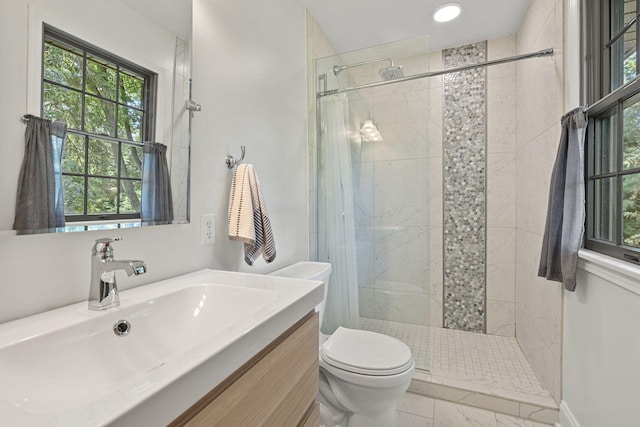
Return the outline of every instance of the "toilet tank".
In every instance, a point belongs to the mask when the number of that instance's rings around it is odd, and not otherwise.
[[[270,273],[269,275],[284,277],[323,281],[324,285],[324,297],[321,303],[316,306],[317,312],[318,310],[320,326],[322,323],[324,312],[324,306],[327,296],[329,284],[329,277],[332,271],[331,264],[323,262],[302,261],[288,266]]]

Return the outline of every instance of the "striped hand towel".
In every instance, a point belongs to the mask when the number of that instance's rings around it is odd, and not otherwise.
[[[276,256],[275,243],[264,199],[258,179],[252,164],[241,164],[236,167],[232,181],[229,198],[228,223],[228,234],[230,240],[239,240],[244,242],[244,248],[245,260],[248,265],[252,265],[257,257],[261,254],[267,263],[272,262]]]

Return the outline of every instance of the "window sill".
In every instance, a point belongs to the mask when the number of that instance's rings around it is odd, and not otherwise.
[[[137,228],[142,226],[140,219],[134,219],[132,220],[116,220],[94,221],[67,222],[65,228],[59,231],[65,232],[84,231],[107,230],[127,228]]]
[[[640,267],[630,263],[623,261],[592,251],[585,249],[581,249],[578,254],[579,260],[578,267],[588,272],[612,283],[635,294],[640,295]]]
[[[54,229],[34,230],[30,232],[25,232],[19,233],[14,230],[4,230],[0,231],[0,239],[16,236],[23,236],[56,233],[61,233],[89,231],[98,231],[137,228],[144,226],[140,220],[141,219],[134,219],[130,220],[120,220],[85,222],[69,222],[63,227]]]

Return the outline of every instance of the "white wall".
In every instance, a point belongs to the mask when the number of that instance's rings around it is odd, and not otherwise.
[[[638,330],[640,323],[640,269],[627,263],[608,259],[612,272],[603,263],[581,259],[575,292],[566,292],[564,297],[563,364],[563,403],[561,407],[562,427],[623,427],[640,425],[639,391],[640,377],[640,334]],[[628,269],[626,274],[619,275],[622,268]],[[618,279],[622,285],[627,284],[629,289],[617,285]],[[567,414],[572,421],[565,422]],[[608,257],[596,255],[595,259]]]
[[[562,316],[562,284],[537,277],[538,266],[546,215],[549,184],[560,135],[560,118],[564,114],[563,35],[563,0],[535,0],[531,3],[516,37],[516,53],[521,54],[554,47],[554,56],[517,62],[516,70],[516,133],[517,137],[516,234],[516,338],[542,385],[559,401],[561,396]]]
[[[196,115],[194,137],[200,149],[192,151],[192,157],[202,166],[192,173],[192,180],[204,187],[203,197],[196,198],[191,205],[199,212],[217,213],[219,243],[216,247],[216,255],[226,269],[265,272],[298,260],[308,259],[306,84],[307,80],[305,10],[297,0],[278,0],[274,2],[257,2],[249,0],[194,0],[194,99],[203,106],[203,112]],[[255,164],[267,205],[277,246],[277,259],[272,265],[266,265],[261,259],[252,269],[243,262],[241,243],[227,241],[224,237],[229,185],[233,173],[224,166],[225,155],[240,156],[240,145],[246,145],[245,163]]]
[[[125,239],[116,246],[117,258],[139,258],[145,260],[149,270],[148,274],[134,278],[118,273],[120,290],[205,267],[260,272],[268,271],[290,262],[307,258],[308,252],[306,176],[306,129],[305,10],[296,0],[278,0],[269,2],[194,0],[194,41],[193,98],[203,105],[203,111],[197,114],[193,122],[191,224],[152,227],[117,232]],[[90,270],[90,250],[94,239],[114,233],[85,232],[28,236],[11,236],[4,233],[0,239],[0,323],[87,299]],[[273,265],[266,265],[261,259],[253,269],[243,264],[241,243],[228,241],[225,236],[226,208],[231,173],[224,164],[225,154],[239,155],[241,144],[247,147],[247,160],[256,166],[270,213],[279,255]],[[18,119],[26,110],[26,92],[27,0],[4,0],[0,6],[0,54],[3,59],[0,108],[0,125],[3,130],[3,144],[22,144],[24,126]],[[0,158],[0,198],[13,206],[15,195],[16,159]],[[217,217],[217,241],[215,246],[200,247],[199,220],[201,213],[215,213]],[[2,208],[3,224],[11,213]]]

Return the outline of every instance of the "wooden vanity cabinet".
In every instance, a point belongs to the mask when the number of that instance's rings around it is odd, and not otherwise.
[[[183,426],[188,427],[247,427],[258,426],[289,427],[319,427],[319,410],[315,400],[318,390],[318,314],[311,312],[266,347],[171,423],[171,427]]]

